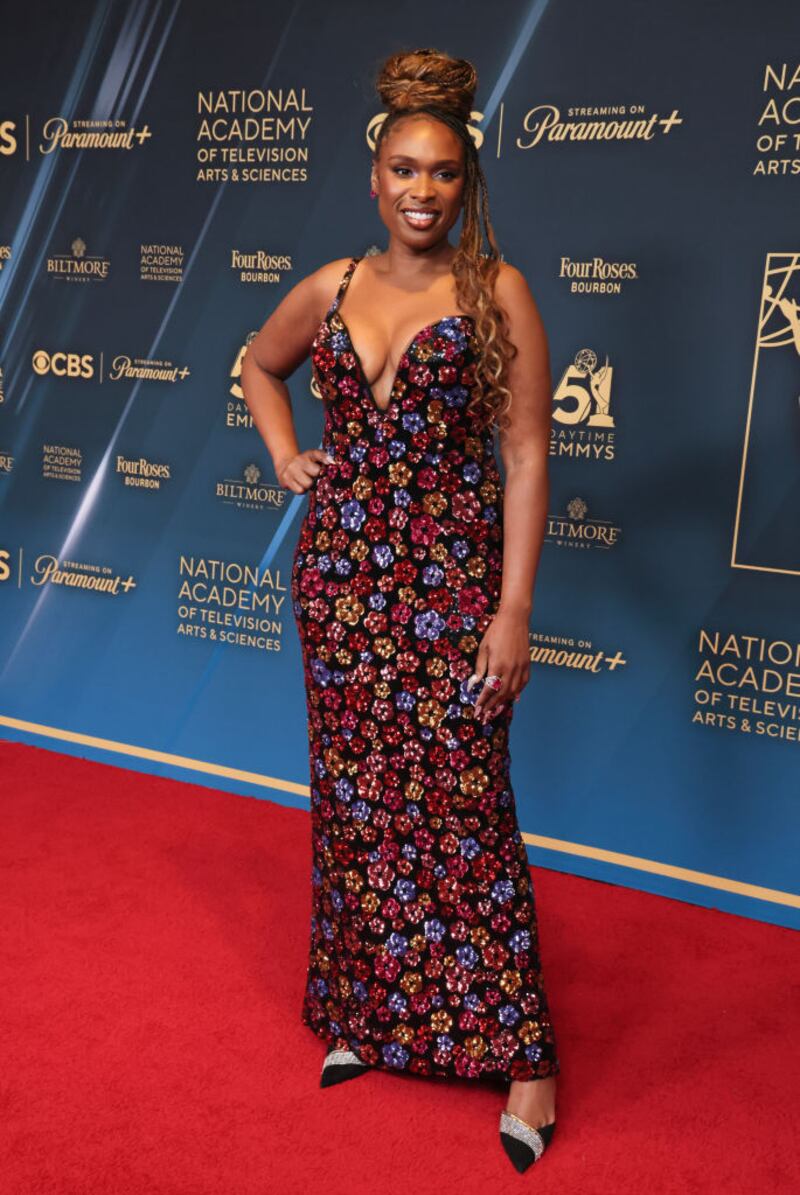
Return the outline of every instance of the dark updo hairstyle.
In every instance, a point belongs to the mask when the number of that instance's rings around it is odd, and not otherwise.
[[[468,407],[478,425],[490,426],[504,418],[512,397],[507,384],[508,364],[518,351],[507,337],[505,315],[493,296],[501,257],[489,217],[486,181],[478,157],[477,148],[468,128],[478,77],[472,63],[433,49],[419,49],[392,54],[381,66],[374,86],[388,113],[378,129],[373,156],[377,163],[385,136],[397,121],[410,114],[425,113],[443,122],[457,134],[464,146],[465,177],[462,230],[452,267],[456,283],[456,296],[460,308],[474,317],[479,350],[475,369],[476,383]],[[484,252],[481,225],[481,215],[489,248]]]

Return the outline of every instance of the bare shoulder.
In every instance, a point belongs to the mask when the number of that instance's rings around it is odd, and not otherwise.
[[[316,320],[317,325],[333,301],[351,258],[339,258],[328,262],[306,274],[295,283],[283,301],[283,311],[290,319],[305,318]]]
[[[339,258],[327,263],[300,279],[279,302],[248,347],[248,356],[265,370],[285,380],[309,354],[321,322],[334,299],[351,258]]]
[[[327,282],[335,282],[337,286],[353,257],[342,257],[330,261],[320,266],[311,276],[324,284]]]
[[[352,257],[336,258],[324,264],[307,276],[305,282],[309,290],[315,297],[321,306],[326,309],[332,302]]]
[[[526,276],[521,270],[507,262],[501,262],[495,284],[495,298],[507,317],[512,337],[519,332],[530,335],[534,329],[539,336],[543,335],[542,321],[540,312]]]
[[[495,296],[501,304],[510,308],[529,304],[534,301],[532,293],[527,279],[521,270],[507,261],[501,261],[495,284]]]

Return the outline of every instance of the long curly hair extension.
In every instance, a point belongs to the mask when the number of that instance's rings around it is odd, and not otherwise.
[[[406,115],[425,113],[443,122],[457,134],[464,146],[465,178],[461,235],[452,266],[459,306],[475,319],[475,332],[479,347],[475,374],[476,380],[467,409],[479,427],[505,424],[511,397],[508,381],[508,365],[518,351],[508,337],[505,311],[495,300],[494,289],[502,256],[490,221],[486,181],[468,125],[477,84],[477,72],[470,62],[434,49],[418,49],[391,54],[379,68],[374,87],[388,112],[377,133],[373,155],[377,164],[385,137],[396,122]],[[481,217],[489,249],[484,250]]]

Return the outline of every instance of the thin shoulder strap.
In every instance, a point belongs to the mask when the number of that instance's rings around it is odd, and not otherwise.
[[[356,267],[362,257],[353,257],[350,261],[344,274],[340,284],[332,306],[332,310],[336,310],[339,306],[346,291]]]

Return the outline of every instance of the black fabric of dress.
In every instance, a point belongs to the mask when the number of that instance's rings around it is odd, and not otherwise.
[[[352,259],[314,341],[311,365],[326,408],[323,446],[334,458],[313,481],[292,564],[291,595],[302,648],[309,730],[312,854],[312,907],[309,962],[301,1019],[330,1046],[351,1050],[372,1067],[431,1076],[525,1080],[554,1075],[560,1067],[541,969],[534,892],[510,779],[509,730],[514,703],[483,725],[473,715],[479,687],[468,688],[479,644],[500,603],[503,549],[503,490],[490,432],[476,432],[467,413],[479,348],[473,317],[453,313],[419,330],[400,359],[388,406],[377,403],[338,307],[360,258]]]

